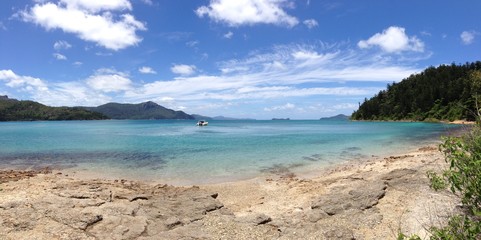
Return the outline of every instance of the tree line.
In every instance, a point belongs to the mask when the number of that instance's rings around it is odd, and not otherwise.
[[[470,120],[475,120],[476,104],[478,100],[481,100],[481,61],[458,65],[454,64],[448,65],[442,65],[438,67],[429,67],[420,73],[412,75],[398,83],[387,84],[387,89],[381,91],[373,97],[369,99],[366,98],[357,111],[352,114],[351,119],[356,120],[402,120],[427,121],[448,120],[450,121],[463,119]]]
[[[108,117],[100,113],[89,111],[79,107],[51,107],[32,101],[18,101],[14,99],[8,99],[5,95],[0,100],[0,121],[27,121],[50,120],[93,120],[108,119]]]

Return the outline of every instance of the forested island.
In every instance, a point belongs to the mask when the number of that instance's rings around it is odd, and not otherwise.
[[[194,119],[194,116],[185,113],[181,111],[176,111],[163,107],[151,101],[137,104],[130,104],[110,103],[95,107],[50,107],[37,102],[28,100],[24,101],[8,98],[8,96],[0,96],[0,121],[38,121],[61,120],[92,120],[115,119]]]
[[[188,114],[182,111],[177,111],[163,107],[151,101],[143,102],[144,103],[134,104],[109,103],[95,107],[85,107],[85,109],[95,112],[101,113],[107,116],[112,119],[133,119],[137,120],[142,119],[195,119],[194,116]]]
[[[34,101],[20,101],[15,99],[11,99],[6,96],[0,96],[0,121],[27,121],[50,120],[97,120],[108,119],[108,117],[101,113],[89,111],[80,107],[50,107]]]
[[[381,91],[373,97],[365,100],[351,116],[351,120],[402,120],[425,121],[433,121],[446,120],[451,121],[463,119],[468,120],[475,120],[476,106],[476,99],[481,101],[481,61],[459,65],[454,64],[448,65],[442,65],[438,67],[430,67],[420,73],[412,75],[398,83],[387,84],[387,89]]]

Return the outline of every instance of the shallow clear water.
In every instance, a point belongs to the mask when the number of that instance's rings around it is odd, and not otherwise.
[[[157,179],[169,182],[196,183],[219,182],[253,177],[269,171],[277,171],[287,168],[293,171],[305,171],[348,160],[365,159],[373,155],[382,156],[395,153],[438,140],[440,135],[457,126],[425,123],[325,121],[210,121],[208,127],[195,127],[195,121],[179,120],[113,121],[17,122],[0,122],[0,165],[4,168],[33,168],[46,167],[84,169],[117,176],[152,180]]]

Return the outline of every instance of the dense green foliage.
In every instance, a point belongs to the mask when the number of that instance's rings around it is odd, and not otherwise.
[[[428,172],[428,176],[431,181],[431,187],[436,190],[440,190],[449,187],[453,193],[459,196],[463,205],[463,210],[460,214],[452,216],[445,227],[430,227],[431,239],[438,240],[452,240],[481,239],[481,124],[479,120],[476,126],[470,132],[460,137],[447,137],[440,146],[440,150],[445,154],[445,160],[449,164],[449,168],[439,175],[432,171]],[[408,236],[402,233],[399,233],[397,240],[420,240],[421,238],[416,235]],[[476,113],[478,121],[481,116],[478,106]],[[480,99],[475,97],[478,101]]]
[[[32,101],[19,101],[2,96],[0,100],[0,121],[26,121],[49,120],[94,120],[107,119],[107,117],[100,113],[90,111],[77,107],[51,107]]]
[[[194,117],[181,111],[175,111],[161,106],[153,102],[149,101],[150,102],[146,102],[138,104],[130,104],[110,103],[95,107],[86,108],[86,109],[104,114],[110,118],[115,119],[194,119]]]
[[[444,176],[448,182],[451,189],[454,193],[459,193],[462,198],[462,202],[464,205],[469,207],[471,212],[481,216],[481,129],[479,126],[474,128],[471,132],[462,137],[447,137],[441,147],[446,156],[446,160],[450,165],[450,169],[444,172]]]
[[[450,137],[446,138],[440,148],[446,156],[446,161],[450,164],[449,169],[445,170],[441,176],[431,173],[428,175],[431,180],[431,184],[434,189],[440,189],[444,187],[450,187],[451,191],[460,196],[463,205],[465,209],[464,214],[454,216],[449,220],[448,225],[442,228],[432,228],[432,239],[481,239],[481,144],[481,125],[479,123],[468,133],[461,137]],[[478,115],[480,111],[476,111]]]
[[[359,109],[352,114],[351,118],[355,120],[413,120],[417,121],[432,120],[454,120],[461,119],[474,120],[475,116],[474,112],[475,106],[475,96],[481,92],[481,61],[471,63],[467,63],[463,65],[442,65],[436,68],[432,67],[428,68],[421,73],[412,75],[398,83],[388,84],[387,90],[383,90],[370,99],[365,99],[364,103],[360,104]]]

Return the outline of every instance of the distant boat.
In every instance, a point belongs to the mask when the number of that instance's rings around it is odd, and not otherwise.
[[[199,126],[207,126],[208,124],[208,122],[204,120],[199,120],[201,121],[198,121],[196,125]]]

